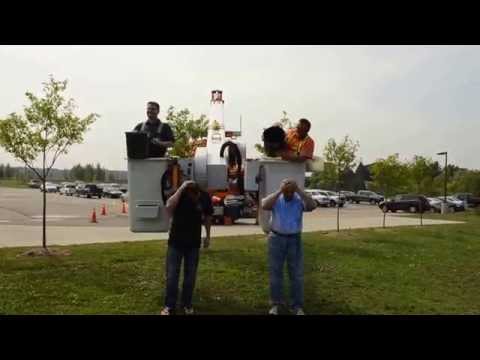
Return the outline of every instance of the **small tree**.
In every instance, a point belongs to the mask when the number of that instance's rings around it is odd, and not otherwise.
[[[83,141],[83,135],[99,115],[91,114],[82,119],[74,114],[75,103],[73,99],[66,100],[63,95],[67,85],[67,81],[56,81],[51,75],[49,81],[43,83],[44,97],[38,97],[30,92],[26,92],[26,96],[30,102],[29,106],[24,108],[24,116],[13,113],[6,118],[0,121],[0,145],[9,153],[22,162],[35,173],[44,186],[51,169],[60,155],[67,153],[70,146]],[[43,221],[42,246],[47,252],[46,231],[46,192],[43,191]],[[41,166],[39,171],[34,167],[34,163],[40,156]]]
[[[73,166],[72,169],[70,171],[70,175],[73,179],[74,180],[79,180],[84,181],[86,180],[85,175],[85,168],[80,164]]]
[[[104,170],[98,162],[95,169],[95,179],[98,181],[105,181],[105,168]]]
[[[64,169],[63,172],[63,176],[64,180],[68,181],[69,179],[70,181],[70,173],[68,169]]]
[[[9,163],[8,162],[5,168],[4,176],[6,179],[10,179],[13,175],[13,171]]]
[[[113,172],[109,171],[111,172],[108,172],[108,182],[113,183],[117,182],[116,181],[116,178]]]
[[[4,170],[5,166],[2,164],[0,164],[0,179],[3,179],[4,177]]]
[[[282,125],[283,129],[287,130],[293,127],[292,123],[286,111],[282,111],[282,116],[280,119],[280,124]]]
[[[389,197],[402,190],[408,189],[409,173],[408,166],[400,161],[398,154],[388,156],[386,159],[379,159],[371,166],[373,183],[374,188],[383,192],[385,197]]]
[[[174,107],[170,106],[167,113],[166,121],[170,124],[175,135],[175,142],[173,148],[170,152],[171,155],[182,157],[192,157],[195,149],[195,141],[207,136],[208,132],[208,121],[205,115],[201,115],[196,119],[187,108],[176,112]]]
[[[359,142],[355,142],[346,135],[341,142],[337,143],[334,138],[329,139],[324,149],[324,155],[326,162],[332,163],[333,170],[327,173],[327,178],[331,176],[330,180],[335,184],[335,188],[339,195],[341,180],[346,172],[348,170],[355,166],[356,153],[359,147]],[[340,207],[337,205],[337,231],[340,231],[339,222]]]
[[[432,174],[434,165],[431,159],[420,156],[415,155],[413,159],[409,164],[410,175],[413,182],[415,186],[415,191],[418,193],[428,193],[432,191],[433,178]]]
[[[92,164],[87,164],[85,167],[85,177],[86,181],[91,182],[95,180],[95,169]]]

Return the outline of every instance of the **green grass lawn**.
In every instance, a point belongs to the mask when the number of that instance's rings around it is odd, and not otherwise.
[[[305,307],[308,314],[480,314],[480,216],[474,212],[447,215],[449,219],[466,221],[466,224],[408,227],[305,234]],[[0,249],[0,314],[158,314],[163,304],[166,242],[162,241],[143,241],[145,242],[68,246],[73,255],[65,257],[36,258],[16,257],[23,249]],[[195,296],[195,306],[199,314],[265,314],[268,308],[268,280],[265,236],[245,236],[237,237],[212,239],[212,248],[202,252]]]
[[[0,187],[20,188],[28,188],[28,184],[25,182],[19,180],[13,179],[0,179]]]

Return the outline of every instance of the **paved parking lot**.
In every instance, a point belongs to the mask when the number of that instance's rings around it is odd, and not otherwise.
[[[107,216],[103,217],[99,226],[128,226],[128,216],[121,213],[122,207],[121,199],[96,199],[80,198],[52,193],[47,193],[47,221],[50,226],[98,226],[89,222],[90,217],[94,208],[96,208],[97,216],[100,219],[100,211],[103,204],[105,204],[107,209]],[[39,225],[42,221],[42,193],[37,189],[26,189],[0,188],[0,224],[19,225]]]
[[[122,205],[120,199],[93,199],[79,198],[54,194],[47,194],[47,235],[48,243],[59,245],[155,239],[165,239],[168,235],[164,233],[131,233],[128,228],[128,215],[121,213]],[[42,193],[37,189],[24,189],[0,188],[0,247],[13,246],[34,246],[41,244],[42,200]],[[377,227],[382,226],[383,215],[377,206],[365,204],[347,204],[341,211],[341,229]],[[336,229],[336,208],[318,208],[312,212],[304,215],[304,231],[326,231]],[[232,226],[216,226],[212,231],[212,236],[226,236],[256,234],[262,234],[260,227],[254,225],[253,220],[245,219]],[[418,220],[407,217],[401,214],[387,214],[386,226],[419,225]],[[91,223],[90,218],[93,208],[96,209],[98,223]],[[424,220],[424,224],[455,223],[446,221],[434,220]],[[107,216],[101,216],[100,211],[103,204],[107,206]]]

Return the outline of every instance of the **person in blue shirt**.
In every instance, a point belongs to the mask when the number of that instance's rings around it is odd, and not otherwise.
[[[299,315],[304,315],[304,293],[303,276],[304,268],[303,247],[301,239],[303,212],[315,209],[316,205],[315,201],[301,189],[300,189],[294,180],[284,179],[278,191],[262,199],[262,210],[271,211],[271,230],[268,237],[268,256],[270,279],[270,294],[272,306],[268,313],[272,315],[278,315],[280,306],[283,305],[283,269],[286,260],[290,282],[290,293],[292,301],[291,307],[294,314]]]

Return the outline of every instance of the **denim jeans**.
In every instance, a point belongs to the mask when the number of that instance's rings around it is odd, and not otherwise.
[[[268,238],[268,251],[270,282],[270,291],[271,301],[273,305],[279,305],[283,303],[283,289],[284,265],[286,260],[290,284],[290,294],[292,302],[291,304],[293,308],[303,307],[304,299],[304,286],[303,282],[304,272],[304,268],[303,247],[300,234],[292,236],[282,236],[271,232]]]
[[[178,289],[182,260],[184,260],[184,273],[181,303],[182,307],[192,307],[192,299],[195,283],[199,257],[199,249],[197,248],[179,249],[172,246],[168,246],[166,268],[167,266],[167,285],[165,301],[165,306],[174,309],[176,306],[178,294]]]

